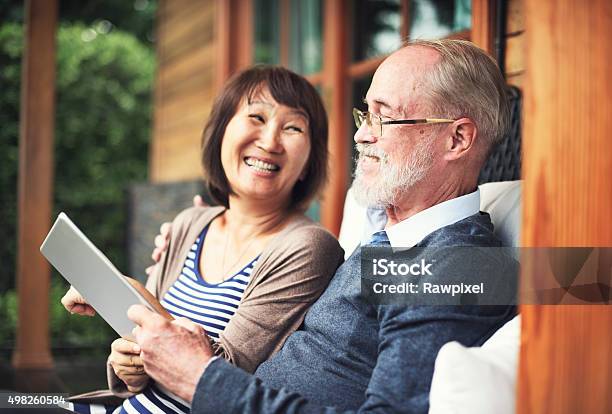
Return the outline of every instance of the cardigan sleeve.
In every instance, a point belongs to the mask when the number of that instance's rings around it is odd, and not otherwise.
[[[258,365],[269,358],[282,347],[287,337],[300,326],[307,310],[326,288],[336,269],[343,260],[343,251],[334,237],[321,227],[311,225],[293,230],[289,235],[276,244],[275,254],[263,263],[257,272],[263,273],[248,295],[244,297],[239,307],[220,336],[219,341],[213,344],[214,353],[248,372],[254,372]]]

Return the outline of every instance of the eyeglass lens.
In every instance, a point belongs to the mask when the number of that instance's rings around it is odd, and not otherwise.
[[[356,127],[360,128],[364,122],[367,124],[369,131],[373,136],[378,137],[382,137],[382,124],[380,118],[368,112],[365,112],[355,109],[353,111],[354,118]]]

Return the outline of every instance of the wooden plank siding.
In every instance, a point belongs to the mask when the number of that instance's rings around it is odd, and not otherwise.
[[[612,126],[609,69],[612,65],[612,43],[606,40],[612,36],[612,3],[606,0],[561,0],[554,2],[524,0],[527,50],[524,94],[523,143],[523,207],[522,240],[524,246],[612,246],[612,182],[612,155],[610,137]],[[603,305],[523,306],[517,406],[517,413],[612,413],[612,307]],[[530,269],[523,269],[522,278],[526,284],[531,278]]]
[[[163,0],[159,2],[156,24],[157,50],[158,64],[155,85],[153,133],[151,146],[150,165],[150,181],[155,182],[166,182],[192,179],[201,176],[200,159],[200,137],[214,97],[218,64],[216,60],[219,47],[217,43],[218,18],[219,12],[216,1],[186,0]]]

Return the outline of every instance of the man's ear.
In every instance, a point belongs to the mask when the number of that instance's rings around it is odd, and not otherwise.
[[[475,145],[478,133],[477,128],[473,121],[468,118],[461,118],[454,122],[451,127],[451,133],[445,157],[448,161],[459,159],[465,156]]]

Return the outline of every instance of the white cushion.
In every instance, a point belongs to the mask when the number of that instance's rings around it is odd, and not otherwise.
[[[489,213],[494,226],[494,232],[501,240],[504,246],[518,246],[520,241],[521,203],[521,181],[509,181],[505,182],[499,182],[487,183],[479,186],[481,198],[480,210]]]
[[[520,316],[517,316],[501,328],[481,347],[466,348],[457,342],[449,342],[441,348],[436,359],[430,394],[430,405],[429,414],[478,414],[482,413],[511,414],[515,413],[515,402],[517,369],[520,340]]]

